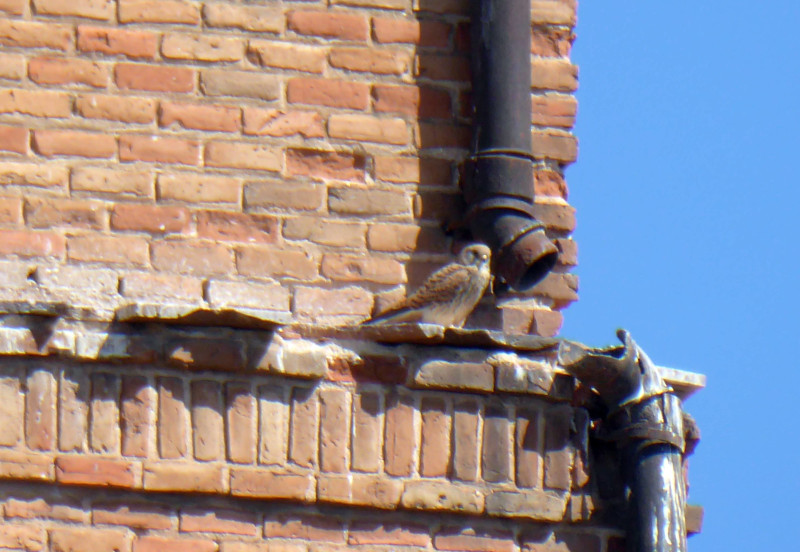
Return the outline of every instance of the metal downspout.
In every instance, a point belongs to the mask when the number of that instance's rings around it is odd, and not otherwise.
[[[462,188],[468,207],[466,219],[474,238],[487,244],[493,251],[493,272],[498,280],[518,290],[527,290],[544,278],[557,262],[558,248],[547,238],[543,225],[534,216],[533,164],[531,130],[531,80],[530,45],[531,41],[530,0],[472,0],[471,22],[473,114],[474,126],[470,158],[466,161]]]
[[[569,373],[594,390],[608,411],[594,431],[596,438],[616,445],[622,457],[622,475],[628,491],[626,531],[627,551],[632,552],[687,552],[685,515],[686,489],[683,474],[683,456],[686,451],[684,416],[681,401],[664,382],[654,365],[623,329],[617,333],[624,346],[604,349],[591,349],[577,343],[565,341],[559,346],[558,361]]]

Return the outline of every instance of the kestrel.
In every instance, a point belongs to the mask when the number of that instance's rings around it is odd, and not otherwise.
[[[457,261],[445,266],[434,273],[409,297],[400,305],[370,319],[365,323],[374,324],[425,323],[441,325],[447,327],[461,327],[482,296],[491,279],[489,265],[491,252],[489,248],[482,244],[473,244],[464,248],[459,255]]]

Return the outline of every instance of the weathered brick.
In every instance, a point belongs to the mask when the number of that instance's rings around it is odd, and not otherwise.
[[[72,84],[82,84],[98,88],[108,87],[109,75],[108,67],[103,64],[86,60],[51,57],[38,57],[30,60],[28,66],[28,72],[30,79],[38,84],[55,84],[59,85]]]
[[[532,23],[538,25],[562,25],[571,27],[575,25],[576,21],[575,5],[573,3],[548,0],[532,0],[531,5],[531,15]]]
[[[283,466],[286,462],[288,451],[289,427],[289,405],[284,388],[270,385],[258,387],[259,419],[259,464]]]
[[[171,59],[187,59],[203,61],[232,61],[241,60],[244,56],[244,43],[240,38],[216,36],[202,34],[166,33],[163,38],[161,45],[161,53],[164,58]]]
[[[112,229],[123,231],[140,231],[152,233],[178,233],[187,231],[190,223],[190,214],[186,208],[180,207],[166,206],[147,204],[117,203],[114,207],[111,214],[110,224]]]
[[[316,78],[298,78],[289,79],[287,87],[287,101],[291,103],[317,105],[360,110],[366,110],[369,105],[369,85],[365,83],[339,80]]]
[[[535,193],[537,197],[542,196],[547,196],[560,197],[566,200],[568,192],[567,185],[562,175],[554,170],[545,169],[534,171],[534,181]]]
[[[4,508],[6,518],[59,520],[68,522],[85,523],[89,521],[89,514],[81,505],[79,501],[68,498],[60,498],[54,501],[51,496],[46,500],[42,498],[33,498],[21,497],[6,500]]]
[[[384,454],[385,464],[385,470],[388,474],[396,476],[410,476],[414,467],[417,450],[413,418],[414,408],[412,401],[409,397],[394,396],[387,399]]]
[[[22,200],[19,198],[0,198],[0,224],[7,226],[23,226],[23,221]]]
[[[42,198],[30,198],[25,201],[25,217],[29,226],[35,228],[45,228],[66,227],[96,229],[103,229],[106,219],[105,204],[95,201],[71,200],[54,200]]]
[[[184,392],[183,380],[176,378],[162,378],[157,379],[158,393],[158,434],[159,456],[163,458],[180,458],[186,456],[188,448],[188,414]]]
[[[542,461],[539,439],[539,417],[537,411],[528,409],[518,410],[516,424],[515,435],[516,481],[518,487],[525,488],[538,487],[540,479],[539,472]]]
[[[393,259],[386,259],[371,257],[353,256],[330,254],[325,254],[322,259],[321,270],[322,275],[333,280],[349,282],[360,282],[367,281],[386,284],[398,284],[406,281],[405,272],[403,264]]]
[[[279,181],[269,181],[265,182],[257,181],[246,183],[244,190],[244,198],[245,206],[249,209],[282,210],[319,210],[324,205],[325,195],[325,186],[307,183],[298,183]]]
[[[328,208],[333,212],[344,214],[365,215],[411,215],[411,199],[408,194],[402,191],[369,189],[370,188],[344,187],[331,187],[328,191]]]
[[[126,376],[122,380],[120,416],[121,436],[121,452],[125,456],[147,457],[150,450],[151,437],[154,430],[154,423],[150,418],[155,409],[156,392],[145,376]]]
[[[87,372],[80,370],[65,370],[62,374],[59,387],[59,406],[58,410],[59,422],[59,429],[58,442],[59,450],[66,452],[77,451],[84,451],[87,447],[90,381]]]
[[[402,50],[380,50],[368,48],[333,48],[328,56],[328,61],[331,66],[343,70],[361,72],[366,72],[384,75],[402,75],[409,71],[412,61],[412,56],[410,52]]]
[[[421,149],[452,148],[468,149],[471,137],[471,131],[469,127],[465,125],[449,125],[440,123],[426,122],[420,122],[417,126],[417,130],[415,134],[416,145]]]
[[[576,137],[570,134],[554,131],[532,131],[533,150],[533,154],[536,159],[540,159],[544,158],[553,159],[567,163],[571,163],[577,159],[578,149],[578,143]]]
[[[401,501],[402,506],[407,509],[440,511],[451,512],[455,511],[470,514],[480,514],[484,508],[484,495],[472,485],[462,485],[445,480],[418,480],[406,482]]]
[[[228,96],[252,98],[264,100],[277,100],[280,96],[280,82],[277,76],[255,72],[214,69],[202,69],[200,79],[201,91],[208,96]]]
[[[362,288],[352,287],[333,289],[326,289],[306,287],[297,287],[294,293],[294,310],[296,314],[316,318],[327,315],[356,315],[367,316],[372,311],[372,297],[370,293]]]
[[[409,11],[412,9],[411,0],[332,0],[331,4],[351,6],[397,10],[405,10]]]
[[[317,445],[319,417],[318,406],[319,402],[317,394],[311,389],[297,387],[291,390],[291,433],[289,453],[289,460],[302,467],[312,467],[317,465]]]
[[[285,42],[251,41],[248,45],[248,58],[261,66],[285,69],[290,69],[305,72],[321,74],[325,68],[327,53],[325,48]]]
[[[28,374],[26,383],[27,391],[25,405],[25,427],[26,443],[30,449],[44,451],[54,450],[56,438],[56,396],[57,384],[52,374],[44,370],[31,370]]]
[[[422,119],[429,118],[437,118],[448,119],[452,117],[451,98],[448,91],[430,87],[423,87],[404,85],[375,85],[372,90],[373,102],[373,107],[376,112],[397,113]]]
[[[82,0],[78,1],[70,0],[34,0],[33,4],[37,14],[48,15],[56,15],[81,17],[98,20],[111,20],[115,11],[115,2],[112,0]]]
[[[478,427],[478,405],[476,401],[470,400],[463,400],[456,403],[454,409],[452,475],[455,479],[466,481],[473,481],[477,478],[478,468],[478,454],[479,450],[477,433]]]
[[[401,43],[414,44],[424,48],[445,48],[449,47],[452,26],[444,22],[432,20],[423,20],[419,21],[393,18],[373,17],[372,36],[377,43]]]
[[[270,216],[228,212],[224,211],[201,211],[196,214],[197,222],[197,232],[199,237],[220,241],[229,242],[264,243],[276,243],[279,233],[278,219]]]
[[[306,240],[323,245],[363,248],[365,243],[365,236],[366,226],[362,223],[356,222],[321,219],[309,216],[310,217],[295,217],[287,219],[283,227],[283,235],[285,239],[294,240]]]
[[[328,133],[331,138],[398,145],[403,145],[409,143],[409,133],[405,120],[397,118],[378,118],[367,115],[343,114],[335,114],[330,116],[328,123]]]
[[[142,90],[156,92],[190,92],[194,90],[195,78],[195,70],[191,68],[168,66],[122,63],[117,63],[114,69],[116,86],[122,89]]]
[[[563,202],[547,202],[543,203],[538,203],[534,205],[534,213],[537,219],[542,222],[549,228],[561,231],[571,232],[575,227],[576,222],[575,215],[575,208]]]
[[[294,278],[305,281],[312,280],[318,275],[318,262],[304,251],[296,250],[282,250],[259,246],[248,246],[237,249],[236,262],[238,272],[243,275],[265,277],[265,276]]]
[[[146,198],[154,198],[154,176],[151,171],[140,169],[106,168],[95,167],[76,167],[71,170],[70,186],[73,191],[108,194]]]
[[[221,493],[227,491],[227,472],[222,466],[213,464],[185,462],[144,462],[144,488],[151,491],[184,492]],[[170,551],[175,549],[169,547]]]
[[[223,409],[222,390],[219,382],[209,381],[193,381],[191,385],[192,405],[191,413],[192,419],[192,432],[194,456],[197,460],[206,461],[221,460],[224,456],[224,428],[222,414]]]
[[[153,99],[144,98],[109,96],[92,95],[90,96],[79,96],[75,102],[75,112],[85,118],[100,119],[130,123],[138,123],[143,124],[152,123],[155,119],[157,101]]]
[[[0,53],[0,78],[12,80],[21,80],[25,75],[25,67],[26,61],[23,55],[18,54]]]
[[[280,7],[265,6],[233,5],[229,3],[204,3],[202,14],[204,22],[211,27],[235,28],[247,31],[280,33],[285,28],[285,19]]]
[[[345,538],[344,523],[336,519],[318,516],[300,516],[296,514],[278,514],[268,515],[264,527],[264,538],[288,538],[337,543],[344,544]]]
[[[422,227],[414,225],[404,224],[379,223],[370,225],[367,234],[367,243],[369,248],[375,251],[398,252],[407,252],[422,251],[444,253],[448,251],[448,240],[441,228],[437,227]]]
[[[290,175],[307,176],[315,179],[326,180],[364,181],[366,160],[362,155],[337,152],[331,152],[301,149],[289,149],[286,153],[286,170]]]
[[[565,92],[573,92],[577,89],[578,83],[578,68],[567,59],[555,58],[533,58],[531,64],[532,84],[532,88],[542,90],[553,90]]]
[[[54,552],[80,552],[87,549],[98,552],[125,552],[130,550],[131,534],[123,530],[117,530],[93,528],[76,528],[58,527],[50,530],[50,549]]]
[[[282,167],[283,156],[281,151],[273,145],[260,143],[214,141],[207,144],[205,150],[205,166],[212,167],[246,169],[270,171],[280,171]]]
[[[132,58],[154,59],[158,48],[158,34],[149,31],[87,26],[79,25],[77,29],[77,47],[80,51],[89,52],[96,52],[108,55],[121,55]]]
[[[184,369],[205,370],[217,370],[240,371],[245,368],[245,345],[240,339],[197,337],[185,337],[169,340],[165,345],[165,353],[168,364]]]
[[[571,417],[571,407],[564,405],[549,408],[544,414],[545,429],[544,434],[544,484],[546,488],[565,490],[571,488],[571,466],[569,445]]]
[[[186,509],[181,512],[180,519],[180,532],[202,532],[231,534],[255,537],[258,536],[259,528],[257,524],[257,517],[255,513],[247,511],[223,510],[208,511],[203,509]]]
[[[162,200],[173,200],[190,204],[201,203],[215,203],[237,205],[241,202],[242,192],[242,179],[234,177],[214,176],[195,173],[173,173],[169,174],[159,174],[157,183],[158,197]]]
[[[233,257],[231,251],[219,244],[170,242],[153,243],[152,250],[153,266],[159,270],[189,274],[207,275],[218,274],[226,274],[233,271]]]
[[[134,273],[125,274],[120,280],[119,290],[120,294],[127,298],[150,299],[162,299],[192,302],[197,302],[202,299],[203,291],[203,283],[201,279],[173,274]]]
[[[472,529],[443,529],[434,536],[434,546],[437,550],[467,552],[515,552],[516,546],[512,533],[500,532],[476,531]]]
[[[92,520],[95,525],[120,525],[135,529],[144,529],[163,530],[172,529],[174,525],[173,517],[170,509],[166,507],[148,503],[139,504],[126,502],[127,503],[99,503],[94,505],[92,511]]]
[[[91,375],[91,390],[89,441],[91,450],[97,453],[120,454],[119,410],[120,388],[121,382],[119,378],[113,374],[103,373],[96,373]]]
[[[0,0],[0,11],[13,15],[22,15],[26,6],[29,2],[26,0]]]
[[[450,446],[451,418],[447,412],[446,405],[442,399],[436,398],[423,398],[421,403],[422,423],[422,435],[420,459],[420,475],[427,477],[439,477],[447,475],[450,456]]]
[[[240,307],[287,311],[289,307],[289,294],[286,288],[277,284],[263,284],[251,282],[228,282],[213,280],[206,285],[206,298],[210,305],[215,308]]]
[[[97,133],[91,133],[79,131],[59,130],[35,130],[33,134],[33,149],[41,155],[50,157],[63,155],[96,158],[109,158],[115,155],[117,150],[117,143],[113,136]]]
[[[256,399],[249,385],[243,382],[227,382],[226,387],[226,420],[227,454],[228,460],[232,462],[252,464],[256,461],[257,455],[257,406]]]
[[[0,475],[6,479],[14,479],[48,481],[55,481],[53,457],[49,455],[39,454],[34,455],[29,452],[22,452],[17,450],[5,449],[0,449]]]
[[[482,475],[484,480],[497,483],[509,480],[511,473],[511,458],[512,454],[510,436],[510,424],[506,409],[500,406],[487,407],[484,420],[482,448]]]
[[[0,445],[5,446],[14,446],[20,441],[23,427],[24,427],[23,410],[23,404],[20,381],[17,375],[3,375],[0,379]]]
[[[355,405],[351,468],[356,471],[377,472],[380,466],[381,420],[381,409],[379,397],[376,393],[360,393],[353,397]]]
[[[193,24],[200,24],[200,7],[198,2],[183,0],[119,0],[118,16],[120,22],[125,23],[135,22]]]
[[[95,236],[76,236],[67,238],[67,253],[69,259],[84,262],[98,262],[130,266],[143,266],[148,264],[148,244],[146,240],[134,237],[112,236]]]
[[[236,107],[213,105],[188,104],[167,102],[161,102],[159,112],[159,124],[163,127],[174,125],[187,129],[212,131],[235,132],[240,128],[240,110]]]
[[[197,141],[166,137],[135,135],[124,135],[119,138],[119,152],[120,160],[124,162],[142,161],[147,162],[192,165],[200,165],[200,146]]]
[[[369,35],[369,25],[368,20],[365,16],[358,14],[327,11],[295,11],[288,14],[287,25],[290,30],[302,35],[309,35],[353,41],[366,41]]]
[[[329,389],[320,392],[321,417],[320,442],[320,469],[325,472],[344,473],[347,468],[347,454],[349,439],[349,408],[348,393],[343,390]]]
[[[17,255],[21,257],[63,257],[65,252],[65,239],[63,235],[52,232],[17,230],[0,230],[0,255]]]
[[[434,185],[447,186],[451,185],[451,167],[448,161],[437,159],[421,159],[416,157],[375,156],[374,161],[375,179],[398,183],[407,182],[418,183],[422,185]]]
[[[104,457],[83,455],[84,456],[60,456],[55,459],[56,481],[67,484],[92,485],[130,488],[138,486],[139,478],[136,473],[133,463],[119,459],[105,458]]]
[[[277,109],[266,109],[246,107],[243,110],[243,132],[248,135],[282,137],[298,135],[308,138],[323,137],[325,133],[323,117],[317,112],[311,111],[288,111]]]
[[[25,90],[8,89],[0,91],[0,113],[13,113],[38,117],[59,118],[69,117],[71,113],[71,101],[69,95],[64,92],[37,90]]]
[[[180,539],[155,536],[137,536],[133,543],[133,547],[132,552],[217,552],[219,545],[214,540],[204,539],[192,539],[184,538]]]
[[[299,474],[278,470],[272,470],[261,468],[233,467],[231,471],[231,494],[235,496],[276,499],[286,499],[302,501],[308,501],[313,500],[315,493],[314,480],[312,476]]]
[[[429,534],[429,528],[423,525],[407,524],[382,524],[370,521],[354,521],[348,533],[348,545],[382,545],[413,546],[427,548],[431,541]]]
[[[118,274],[113,270],[102,268],[93,268],[70,265],[61,265],[52,267],[38,267],[35,276],[36,281],[41,287],[55,289],[84,290],[90,292],[104,294],[116,294],[118,286]],[[65,209],[69,209],[69,203],[66,203]]]
[[[23,48],[45,48],[67,51],[73,46],[73,34],[72,27],[68,25],[7,19],[0,19],[0,45]]]

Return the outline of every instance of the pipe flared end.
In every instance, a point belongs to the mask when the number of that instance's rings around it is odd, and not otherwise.
[[[542,228],[535,228],[516,239],[498,252],[495,265],[497,274],[514,289],[520,291],[526,291],[533,287],[548,275],[557,263],[559,251],[555,244],[549,239]]]

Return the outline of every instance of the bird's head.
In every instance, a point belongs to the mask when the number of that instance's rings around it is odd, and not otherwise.
[[[486,245],[480,244],[471,244],[463,249],[460,253],[458,258],[460,263],[465,266],[474,266],[481,268],[488,267],[491,257],[491,250]]]

